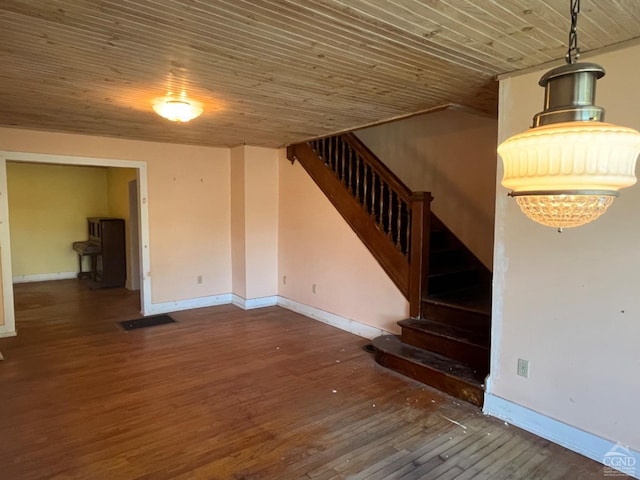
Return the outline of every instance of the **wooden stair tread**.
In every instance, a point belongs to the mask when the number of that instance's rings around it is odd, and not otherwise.
[[[489,316],[491,315],[492,299],[490,286],[477,286],[475,287],[451,291],[438,295],[432,295],[422,300],[429,303],[440,305],[465,311]]]
[[[430,253],[433,254],[449,253],[454,252],[460,252],[462,251],[460,247],[455,245],[448,244],[444,244],[446,245],[437,246],[430,248]]]
[[[450,358],[409,345],[402,342],[400,336],[394,335],[384,335],[373,340],[373,344],[376,349],[389,353],[413,363],[418,364],[446,375],[454,378],[476,388],[483,388],[484,377],[483,373],[477,371],[465,364]]]
[[[488,348],[490,344],[490,332],[483,329],[476,329],[474,330],[451,324],[443,323],[426,319],[407,319],[397,322],[401,327],[443,337],[460,342],[465,343],[484,348]]]
[[[428,275],[430,278],[454,274],[464,273],[471,272],[475,272],[479,269],[475,266],[464,262],[457,264],[449,264],[441,265],[434,267],[430,269]]]

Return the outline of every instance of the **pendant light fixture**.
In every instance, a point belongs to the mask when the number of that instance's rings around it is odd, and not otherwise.
[[[596,219],[605,212],[618,194],[619,189],[633,185],[636,181],[635,167],[640,148],[640,133],[633,129],[604,123],[604,109],[594,104],[596,81],[605,75],[604,69],[595,63],[576,63],[579,56],[577,36],[577,22],[581,0],[571,0],[571,25],[568,50],[566,56],[567,65],[552,69],[540,78],[539,85],[545,88],[545,109],[534,116],[532,128],[509,138],[497,148],[505,166],[502,185],[513,190],[509,195],[515,198],[523,213],[536,222],[560,229],[583,225]]]
[[[168,96],[159,98],[154,100],[153,107],[154,111],[159,115],[171,121],[182,123],[187,122],[201,115],[203,111],[202,104],[193,100],[187,98],[184,92],[179,97],[175,97],[170,94]]]

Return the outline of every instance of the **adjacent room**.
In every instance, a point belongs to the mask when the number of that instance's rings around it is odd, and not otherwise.
[[[87,288],[124,287],[133,291],[138,290],[139,265],[137,223],[138,199],[136,173],[134,169],[32,163],[9,161],[7,165],[7,183],[11,235],[13,284],[29,282],[78,278],[95,281],[86,283]],[[90,275],[92,267],[90,255],[79,256],[79,251],[73,249],[73,244],[87,240],[91,234],[89,218],[106,218],[121,221],[122,225],[118,232],[118,253],[113,278],[101,278],[96,282]],[[133,211],[134,221],[129,221]],[[110,258],[100,259],[109,263]]]

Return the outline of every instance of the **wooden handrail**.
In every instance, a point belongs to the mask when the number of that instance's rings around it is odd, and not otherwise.
[[[426,292],[429,249],[430,193],[422,192],[414,193],[352,133],[312,140],[287,147],[287,155],[290,160],[298,160],[327,196],[378,261],[409,302],[411,317],[420,317],[423,296]]]

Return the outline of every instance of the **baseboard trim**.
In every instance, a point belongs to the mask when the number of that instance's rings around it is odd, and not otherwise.
[[[273,306],[277,305],[278,300],[278,296],[270,296],[247,299],[235,294],[232,294],[232,303],[242,309],[247,310],[266,307]]]
[[[589,458],[600,463],[605,463],[606,454],[620,448],[616,443],[549,417],[537,412],[486,392],[485,395],[483,413],[496,417]],[[629,467],[633,468],[633,472],[624,472],[635,478],[640,479],[640,452],[629,449],[629,455],[635,459]]]
[[[77,272],[57,272],[53,273],[38,274],[28,275],[20,275],[12,277],[12,284],[25,283],[37,282],[46,281],[60,280],[71,279],[76,279],[78,274]]]
[[[232,294],[222,294],[220,295],[216,295],[183,300],[158,303],[151,303],[149,311],[145,314],[150,315],[159,314],[191,309],[215,306],[232,303]]]
[[[348,332],[369,339],[392,333],[381,329],[368,325],[280,296],[271,296],[247,299],[235,294],[230,293],[191,299],[151,304],[150,311],[145,315],[152,315],[177,311],[228,304],[232,304],[246,310],[268,307],[277,305],[305,316]]]
[[[14,330],[9,330],[6,325],[2,325],[4,326],[0,326],[0,338],[11,337],[16,336],[18,333]]]
[[[391,333],[384,330],[349,319],[317,308],[304,304],[295,301],[284,297],[278,297],[277,305],[305,316],[356,335],[369,339]]]

